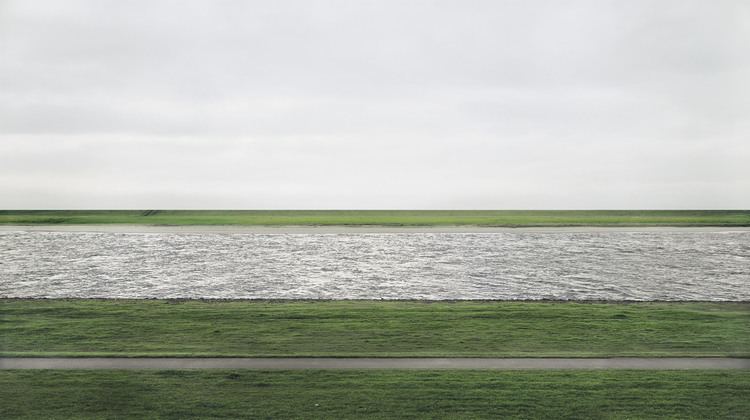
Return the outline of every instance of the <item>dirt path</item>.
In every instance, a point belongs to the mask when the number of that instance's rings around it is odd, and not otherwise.
[[[246,369],[279,370],[312,369],[480,369],[503,370],[526,369],[638,369],[661,370],[712,369],[750,369],[750,359],[734,358],[91,358],[87,357],[73,358],[0,358],[0,369]]]

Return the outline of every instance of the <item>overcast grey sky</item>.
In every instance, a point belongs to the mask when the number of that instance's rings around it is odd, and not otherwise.
[[[742,0],[498,1],[70,1],[0,0],[0,208],[553,208],[750,208],[750,2]]]

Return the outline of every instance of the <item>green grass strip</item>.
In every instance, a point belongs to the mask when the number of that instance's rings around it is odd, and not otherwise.
[[[201,211],[145,210],[134,211],[122,210],[98,211],[81,210],[77,211],[36,211],[6,210],[0,212],[0,224],[133,224],[156,225],[247,225],[270,226],[290,225],[313,226],[355,225],[411,226],[598,226],[750,226],[750,210],[688,210],[684,211],[662,210],[638,210],[564,211],[494,210],[482,211],[468,210],[464,211],[384,210],[271,210],[221,211],[211,210]]]
[[[382,301],[298,301],[274,302],[250,301],[78,300],[26,300],[0,299],[0,354],[7,356],[320,356],[438,357],[443,356],[502,357],[584,357],[639,356],[647,357],[718,356],[750,357],[750,303],[648,303],[458,302]]]
[[[156,418],[173,419],[196,418],[236,418],[275,419],[279,418],[332,419],[366,418],[374,419],[415,418],[446,419],[494,419],[498,418],[559,419],[746,419],[750,409],[750,371],[364,371],[59,371],[0,371],[0,419],[79,418],[94,419],[117,418]]]

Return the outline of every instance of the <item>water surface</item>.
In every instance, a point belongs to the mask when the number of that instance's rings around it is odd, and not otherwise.
[[[302,234],[31,232],[0,232],[0,297],[193,298],[332,299],[431,299],[698,300],[750,300],[750,232],[559,232]]]

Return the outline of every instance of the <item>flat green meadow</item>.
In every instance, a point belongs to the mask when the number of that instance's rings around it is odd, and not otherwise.
[[[232,301],[190,300],[2,299],[0,303],[0,354],[7,356],[302,356],[393,357],[580,357],[647,356],[655,357],[720,356],[750,357],[750,303],[608,303],[473,301],[441,302],[415,301]]]
[[[363,225],[386,226],[501,226],[510,227],[537,226],[543,227],[566,226],[750,226],[750,210],[687,210],[683,211],[663,210],[607,210],[593,211],[573,210],[565,211],[543,210],[536,211],[524,210],[464,210],[246,210],[98,210],[1,210],[0,215],[0,224],[20,224],[24,225],[49,224],[134,224],[157,225],[215,225],[280,226],[288,225],[303,226],[354,226]]]
[[[494,419],[498,418],[545,419],[746,419],[750,409],[750,371],[385,371],[288,371],[208,370],[156,371],[46,370],[32,371],[0,371],[0,419],[68,419],[153,418],[174,419],[197,418],[310,419],[385,419],[408,418],[451,419]]]

